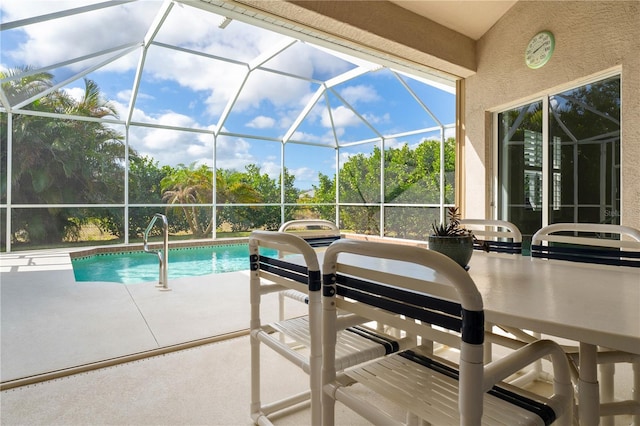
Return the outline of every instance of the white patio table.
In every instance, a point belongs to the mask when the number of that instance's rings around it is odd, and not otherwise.
[[[474,252],[469,271],[483,297],[486,319],[489,323],[506,325],[580,342],[580,379],[578,392],[580,425],[597,425],[599,421],[599,392],[597,378],[596,352],[598,346],[640,354],[640,272],[637,268],[605,266],[558,261],[550,261],[521,256]],[[413,275],[409,267],[388,261],[361,258],[353,262],[362,266],[371,261],[377,269],[404,275]],[[344,259],[344,263],[351,263],[350,259]],[[636,400],[640,392],[636,391]]]

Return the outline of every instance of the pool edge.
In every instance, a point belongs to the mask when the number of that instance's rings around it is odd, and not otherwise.
[[[143,251],[143,243],[134,243],[130,244],[123,244],[108,246],[99,246],[76,250],[78,251],[70,251],[69,255],[72,260],[78,258],[92,256],[105,253],[116,253],[132,251]],[[249,237],[240,237],[238,238],[208,239],[200,239],[169,242],[169,249],[178,248],[199,247],[234,244],[248,244]],[[149,243],[149,248],[155,250],[162,249],[162,241],[155,243]]]

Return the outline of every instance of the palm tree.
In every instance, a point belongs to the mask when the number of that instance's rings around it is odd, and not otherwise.
[[[68,120],[32,115],[14,114],[12,128],[13,136],[12,191],[14,203],[37,204],[113,203],[124,202],[124,148],[121,135],[113,129],[93,121]],[[31,242],[59,243],[66,233],[77,229],[93,212],[67,208],[40,208],[23,210],[15,219],[13,230],[27,230]],[[44,112],[79,115],[100,118],[111,116],[117,117],[116,109],[109,103],[103,100],[98,87],[93,81],[85,79],[85,91],[82,99],[77,101],[61,90],[52,92],[33,102],[24,108]],[[2,88],[8,99],[26,99],[52,86],[52,74],[44,73],[29,74],[30,68],[17,68],[7,71],[2,75],[14,77],[3,83]],[[6,115],[2,115],[1,153],[2,166],[6,166],[7,155]],[[6,181],[3,175],[2,182],[3,197],[6,192]]]
[[[210,167],[203,165],[196,167],[196,162],[187,166],[180,164],[167,176],[161,180],[162,200],[172,205],[179,205],[184,215],[185,219],[194,238],[202,238],[206,236],[211,232],[213,224],[211,214],[207,214],[201,218],[200,209],[196,204],[207,204],[212,202],[213,180],[213,173]]]
[[[33,67],[17,67],[0,72],[0,79],[5,80],[1,87],[3,93],[9,101],[14,105],[26,99],[28,99],[44,91],[53,85],[53,74],[45,72],[32,72]]]
[[[216,198],[217,204],[250,203],[256,203],[262,200],[260,193],[254,188],[242,180],[242,174],[234,171],[219,169],[216,174]]]
[[[247,223],[253,223],[254,220],[260,221],[261,214],[256,207],[243,207],[229,208],[221,205],[244,204],[253,204],[263,202],[267,195],[268,189],[260,186],[259,183],[251,180],[251,170],[253,170],[253,165],[247,166],[248,173],[243,173],[233,170],[228,170],[218,169],[216,175],[216,186],[217,214],[218,224],[226,223],[230,224],[233,231],[243,231],[248,229]]]

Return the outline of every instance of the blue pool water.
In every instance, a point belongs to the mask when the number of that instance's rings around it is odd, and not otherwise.
[[[125,252],[121,253],[104,253],[71,260],[76,281],[104,281],[128,284],[140,282],[159,281],[159,263],[157,255],[141,252]],[[220,245],[170,249],[168,256],[168,279],[240,271],[249,269],[249,251],[247,243],[235,245]],[[278,252],[265,250],[266,255],[274,255]]]

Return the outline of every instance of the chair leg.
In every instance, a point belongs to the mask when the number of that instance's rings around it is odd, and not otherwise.
[[[260,411],[261,410],[260,389],[260,342],[252,336],[250,337],[251,357],[251,390],[250,415],[256,425],[261,414]]]
[[[633,373],[633,377],[632,400],[640,407],[640,361],[635,361],[632,363]],[[632,425],[640,426],[640,413],[634,415],[633,418]]]
[[[614,384],[615,364],[599,364],[600,378],[599,377],[600,388],[600,399],[601,403],[614,402]],[[614,426],[615,420],[614,416],[602,416],[600,425],[605,426]]]
[[[486,364],[492,361],[493,354],[492,353],[492,346],[490,342],[487,342],[484,346],[484,356],[483,354],[484,363]],[[485,330],[490,333],[494,332],[493,331],[493,326],[490,322],[485,322]]]
[[[578,387],[579,420],[581,425],[591,425],[595,426],[599,424],[600,416],[600,407],[599,402],[600,400],[597,374],[597,350],[596,346],[580,342],[579,369],[580,377]]]

